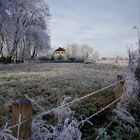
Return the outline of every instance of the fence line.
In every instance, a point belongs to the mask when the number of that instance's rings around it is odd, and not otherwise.
[[[121,96],[115,100],[100,110],[88,117],[84,120],[81,121],[78,125],[78,126],[84,123],[95,116],[96,116],[100,113],[108,108],[112,105],[114,104],[122,98],[124,96]],[[31,120],[25,120],[12,126],[7,129],[12,129],[20,125],[22,125],[22,124],[27,122]],[[51,110],[50,109],[50,111],[51,111]]]
[[[56,110],[57,109],[68,106],[75,103],[75,102],[79,102],[79,101],[89,97],[98,93],[100,93],[100,92],[105,90],[119,83],[124,81],[125,80],[121,80],[119,81],[114,83],[107,86],[103,88],[93,92],[87,95],[81,97],[73,100],[73,101],[67,103],[59,106],[55,108],[52,108],[52,109],[42,113],[36,117],[38,118],[42,117],[42,116],[50,113]]]
[[[103,111],[108,108],[115,103],[120,100],[123,96],[124,95],[121,96],[106,106],[100,110],[88,117],[80,122],[78,125],[83,124],[87,121],[95,116],[96,116]]]
[[[72,104],[79,101],[89,97],[98,93],[100,93],[100,92],[105,90],[123,81],[125,80],[121,80],[119,81],[114,83],[107,86],[103,88],[93,92],[89,94],[76,99],[75,98],[72,102],[66,103],[68,104]]]
[[[125,80],[121,80],[117,82],[116,82],[105,87],[89,94],[73,100],[73,101],[67,103],[59,106],[55,108],[52,108],[52,109],[45,112],[44,112],[36,117],[37,118],[43,117],[42,116],[50,113],[56,110],[57,109],[68,106],[74,103],[84,99],[91,96],[101,92],[101,91],[105,91],[104,90],[109,88]],[[109,104],[105,107],[100,110],[84,120],[82,120],[79,124],[79,125],[87,121],[91,118],[97,115],[109,107],[113,104],[120,100],[122,97],[122,96],[118,98]],[[27,119],[29,120],[25,120],[12,126],[8,127],[9,130],[14,128],[17,127],[21,126],[22,124],[27,122],[31,120],[32,119]],[[27,97],[30,101],[34,103],[39,107],[39,105],[32,100],[26,95],[25,97]]]

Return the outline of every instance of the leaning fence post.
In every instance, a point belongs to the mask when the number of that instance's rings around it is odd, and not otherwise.
[[[13,125],[18,124],[16,127],[12,128],[12,132],[14,137],[19,138],[23,140],[31,140],[31,123],[32,109],[32,105],[30,101],[28,99],[24,98],[19,100],[18,100],[12,104],[12,121]],[[20,117],[20,122],[21,122],[19,125],[19,119]]]

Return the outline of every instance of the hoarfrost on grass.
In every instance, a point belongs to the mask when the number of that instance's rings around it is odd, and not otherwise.
[[[82,135],[78,127],[78,121],[74,118],[72,116],[73,113],[69,107],[61,107],[53,110],[53,112],[56,117],[57,115],[58,121],[56,125],[48,125],[47,121],[48,120],[44,121],[40,119],[33,120],[32,125],[32,139],[35,140],[48,140],[52,139],[53,140],[81,140],[81,137]],[[65,105],[64,104],[68,101],[66,100],[70,98],[65,98],[61,104],[61,105]]]
[[[3,129],[1,130],[0,131],[0,140],[18,140],[16,138],[12,136],[11,131],[10,131],[7,129]]]

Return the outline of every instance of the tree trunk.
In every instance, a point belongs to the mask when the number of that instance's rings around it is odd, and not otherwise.
[[[33,53],[31,57],[32,60],[34,60],[36,56],[36,47],[34,47]]]
[[[28,39],[28,35],[26,35],[25,44],[25,56],[24,60],[27,62],[29,62],[29,61],[31,58],[31,51],[30,47],[31,43],[30,45],[30,40]]]
[[[1,59],[3,59],[3,42],[1,45],[0,51]]]
[[[19,35],[17,35],[18,31],[16,31],[15,34],[14,40],[13,47],[10,53],[10,56],[11,58],[17,49],[18,47],[18,44],[19,40],[17,36]]]

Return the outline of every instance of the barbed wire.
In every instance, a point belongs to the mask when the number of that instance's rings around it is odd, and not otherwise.
[[[72,101],[65,104],[59,106],[55,108],[53,108],[50,110],[44,112],[38,115],[37,118],[43,117],[42,116],[50,113],[55,111],[55,110],[59,109],[63,107],[70,106],[70,105],[76,103],[74,102],[78,102],[84,99],[94,95],[101,92],[102,91],[103,91],[119,83],[124,81],[125,80],[121,80],[119,81],[114,83],[107,86],[103,88],[93,92],[87,95],[83,96],[79,98],[77,98]]]
[[[39,108],[39,109],[43,111],[44,109],[45,108],[41,106],[36,102],[34,101],[36,100],[34,100],[27,95],[24,96]]]
[[[107,86],[103,88],[93,92],[89,94],[73,100],[73,101],[67,103],[59,106],[55,108],[53,108],[50,110],[44,112],[40,114],[36,117],[36,119],[42,117],[42,116],[50,113],[55,111],[56,110],[61,108],[64,107],[68,106],[75,103],[76,102],[78,102],[84,99],[96,94],[102,92],[100,91],[104,91],[104,90],[109,88],[125,80],[121,80],[119,81],[114,83]],[[83,121],[79,123],[79,126],[82,122],[83,123],[87,121],[91,118],[97,115],[103,111],[107,108],[111,106],[111,105],[115,103],[122,98],[122,96],[112,102],[102,109],[92,115],[84,120],[81,120]],[[21,125],[33,119],[31,118],[32,119],[25,120],[12,126],[8,127],[8,130],[12,129],[19,126],[20,125]],[[43,108],[41,107],[32,99],[26,95],[25,97],[30,100],[30,101],[36,105],[41,109]]]
[[[100,110],[90,116],[83,120],[78,124],[78,126],[82,124],[82,125],[90,119],[94,117],[95,116],[96,116],[108,108],[112,105],[114,104],[122,98],[124,96],[121,96],[115,100]],[[8,130],[12,129],[19,126],[19,125],[23,125],[22,124],[27,122],[33,119],[31,118],[32,119],[25,120],[10,127],[8,127]],[[51,110],[50,109],[50,111],[51,111]]]
[[[121,96],[115,100],[113,101],[109,104],[100,110],[88,117],[80,122],[78,125],[84,124],[86,122],[90,119],[94,117],[95,116],[96,116],[100,113],[107,109],[108,108],[112,105],[119,101],[123,96],[124,95]]]

